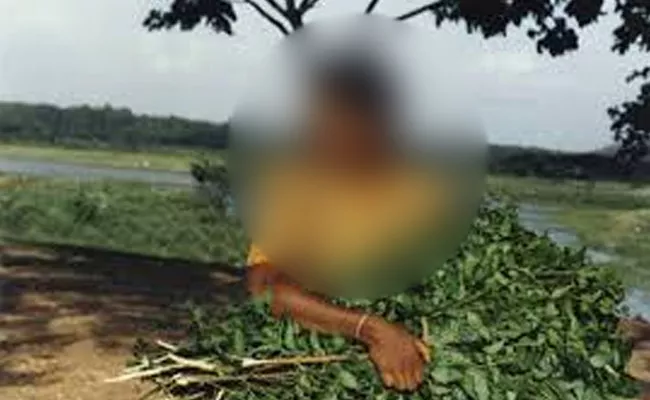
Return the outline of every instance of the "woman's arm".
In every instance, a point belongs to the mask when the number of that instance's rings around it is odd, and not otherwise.
[[[318,297],[305,291],[296,284],[292,282],[267,263],[250,267],[249,290],[256,296],[270,290],[272,314],[277,318],[286,316],[291,318],[303,327],[325,333],[336,334],[362,341],[369,349],[370,358],[379,370],[386,385],[402,390],[415,390],[421,382],[425,363],[429,357],[428,347],[401,327],[390,323],[379,317],[365,314],[355,310],[337,307]]]
[[[338,334],[351,338],[355,338],[367,344],[371,343],[376,335],[376,326],[380,325],[382,321],[376,317],[367,316],[357,311],[335,307],[322,299],[306,292],[296,284],[291,282],[282,274],[278,272],[267,263],[249,266],[248,287],[253,296],[259,296],[270,291],[271,310],[275,318],[287,316],[309,329],[331,334]]]

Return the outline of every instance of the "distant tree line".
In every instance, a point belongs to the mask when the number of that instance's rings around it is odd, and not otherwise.
[[[602,180],[650,181],[650,161],[642,160],[631,168],[629,164],[623,163],[616,156],[616,151],[606,152],[575,153],[554,151],[536,148],[527,148],[515,146],[491,145],[489,151],[489,171],[494,174],[501,174],[525,177],[537,177],[562,180],[563,179],[572,179],[589,181]]]
[[[135,150],[159,147],[195,147],[221,149],[227,147],[227,125],[201,121],[194,121],[173,116],[157,117],[134,114],[129,108],[115,108],[109,105],[101,107],[77,106],[64,108],[52,105],[0,102],[0,140],[7,142],[29,142],[45,144],[86,147],[108,147]]]

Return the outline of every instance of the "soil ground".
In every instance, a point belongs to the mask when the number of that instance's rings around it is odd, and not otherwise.
[[[161,259],[94,249],[25,243],[0,246],[0,400],[135,400],[148,389],[139,383],[104,383],[106,379],[119,375],[128,359],[136,339],[162,339],[173,342],[178,339],[187,314],[181,305],[189,301],[218,306],[244,298],[239,271],[230,268],[180,260]]]

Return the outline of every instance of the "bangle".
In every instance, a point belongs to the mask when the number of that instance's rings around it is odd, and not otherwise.
[[[356,327],[355,332],[355,339],[359,340],[360,338],[361,331],[365,323],[369,317],[369,314],[364,314],[360,319]]]

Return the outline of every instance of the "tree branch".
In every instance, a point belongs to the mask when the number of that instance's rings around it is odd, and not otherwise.
[[[302,0],[298,7],[298,11],[299,13],[304,14],[315,6],[320,0]]]
[[[402,21],[407,20],[420,15],[421,14],[428,11],[433,11],[437,8],[441,6],[443,0],[432,2],[428,4],[415,9],[411,11],[396,17],[397,20]]]
[[[277,19],[270,14],[261,6],[257,2],[253,0],[243,0],[243,2],[251,7],[259,14],[279,30],[283,35],[287,35],[291,32]]]
[[[378,4],[380,0],[371,0],[367,6],[365,10],[365,13],[368,14],[372,13]]]
[[[297,30],[303,26],[303,20],[304,12],[299,11],[301,10],[296,5],[296,0],[286,0],[285,16],[289,22],[293,30]]]
[[[288,14],[287,9],[283,8],[276,0],[265,0],[267,4],[268,4],[279,14],[286,18],[288,18]]]

